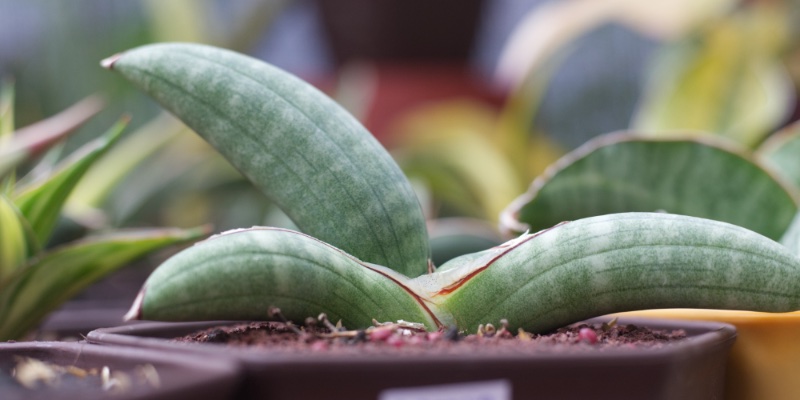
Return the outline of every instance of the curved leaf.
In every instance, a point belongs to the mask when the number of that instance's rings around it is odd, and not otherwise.
[[[800,260],[779,244],[753,232],[731,224],[685,216],[651,213],[626,213],[589,218],[564,224],[536,234],[525,235],[480,257],[454,260],[460,267],[443,266],[443,272],[411,281],[422,286],[424,278],[433,281],[428,283],[430,301],[439,306],[443,314],[449,313],[462,329],[474,329],[480,324],[497,323],[505,317],[512,326],[535,332],[543,332],[591,317],[622,311],[659,308],[702,308],[786,312],[800,309]]]
[[[391,157],[359,122],[328,97],[294,76],[253,58],[218,48],[188,44],[158,44],[141,47],[105,60],[102,65],[117,71],[153,97],[208,141],[261,190],[290,216],[301,230],[334,245],[363,260],[389,266],[410,275],[420,275],[426,270],[429,252],[422,210],[410,185]]]
[[[121,133],[127,125],[129,119],[125,118],[112,127],[104,136],[85,145],[69,159],[65,160],[63,165],[52,175],[46,177],[43,181],[33,183],[29,186],[22,189],[20,193],[14,197],[14,202],[29,222],[40,244],[44,245],[50,236],[63,206],[72,190],[95,161],[101,157],[104,153],[119,137]]]
[[[318,240],[298,232],[276,228],[253,228],[227,232],[199,243],[174,256],[161,265],[151,274],[126,318],[184,321],[190,320],[241,319],[267,319],[269,307],[279,307],[286,318],[298,322],[325,312],[333,321],[341,319],[347,327],[366,327],[371,325],[373,318],[384,321],[404,320],[425,323],[429,328],[436,327],[435,322],[419,301],[403,284],[406,279],[389,269],[364,263],[340,250]]]
[[[52,251],[30,261],[25,267],[18,270],[4,285],[0,286],[0,341],[19,339],[39,322],[45,316],[62,303],[104,276],[138,258],[158,249],[168,246],[194,240],[207,233],[206,228],[188,230],[168,229],[156,229],[121,232],[83,239]]]
[[[627,135],[607,135],[591,142],[563,158],[543,176],[535,180],[528,192],[515,200],[504,212],[502,222],[505,230],[522,232],[529,229],[535,231],[549,227],[561,222],[597,215],[635,211],[653,212],[660,211],[718,220],[742,226],[775,240],[781,237],[798,209],[794,190],[785,187],[750,158],[727,149],[708,139],[645,139]]]

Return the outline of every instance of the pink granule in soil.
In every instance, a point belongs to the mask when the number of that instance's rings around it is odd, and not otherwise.
[[[336,330],[315,326],[296,327],[280,322],[249,322],[210,328],[175,339],[180,342],[216,343],[236,347],[259,348],[282,353],[321,354],[464,354],[486,352],[497,354],[519,354],[549,352],[584,352],[618,350],[656,349],[687,338],[684,330],[657,330],[635,325],[591,324],[581,323],[562,328],[547,334],[531,334],[523,331],[511,332],[505,329],[484,329],[474,334],[466,334],[449,328],[431,332],[415,329],[408,329],[396,324],[387,324],[360,330]]]

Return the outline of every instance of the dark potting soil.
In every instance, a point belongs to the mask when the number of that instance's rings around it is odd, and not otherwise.
[[[532,334],[522,331],[512,332],[503,327],[483,327],[475,334],[466,334],[450,329],[428,332],[413,325],[401,323],[382,324],[362,330],[349,330],[312,324],[300,327],[280,322],[251,322],[217,327],[199,331],[174,340],[181,342],[214,343],[237,347],[262,348],[282,353],[319,354],[436,354],[469,354],[479,352],[489,352],[495,354],[511,354],[545,352],[572,352],[605,351],[609,349],[653,349],[687,338],[684,330],[664,331],[634,325],[602,324],[575,324],[548,334]]]

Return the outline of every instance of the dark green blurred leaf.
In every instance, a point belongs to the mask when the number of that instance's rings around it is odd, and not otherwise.
[[[194,240],[208,233],[206,227],[188,230],[168,229],[155,229],[120,232],[84,239],[54,250],[30,261],[25,267],[19,270],[4,285],[0,286],[0,341],[18,339],[38,324],[42,318],[61,304],[100,278],[142,256],[164,247]]]
[[[535,181],[527,193],[520,197],[504,212],[502,223],[510,231],[541,230],[559,223],[597,215],[637,211],[649,212],[660,211],[724,221],[744,227],[776,240],[784,234],[791,220],[798,210],[796,192],[784,186],[752,159],[718,144],[709,137],[702,141],[694,139],[646,139],[629,135],[608,135],[597,139],[561,159],[552,170]]]
[[[40,244],[46,244],[63,206],[72,190],[95,161],[101,157],[104,153],[118,138],[128,123],[129,119],[125,118],[112,127],[104,136],[87,144],[69,158],[64,161],[64,165],[57,170],[54,174],[36,182],[32,182],[28,187],[22,188],[19,194],[14,198],[14,202],[28,221],[33,229]]]

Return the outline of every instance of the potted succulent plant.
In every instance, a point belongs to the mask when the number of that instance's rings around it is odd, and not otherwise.
[[[292,218],[302,232],[263,226],[230,231],[202,241],[167,260],[152,273],[129,312],[127,318],[172,321],[265,319],[270,308],[277,306],[288,320],[299,321],[322,312],[351,328],[365,328],[377,321],[413,321],[431,330],[448,326],[474,332],[484,323],[538,333],[608,313],[651,308],[676,307],[724,308],[779,312],[799,310],[800,259],[776,241],[745,228],[708,219],[661,213],[620,213],[580,219],[519,236],[490,250],[455,258],[436,268],[430,261],[426,224],[412,188],[390,156],[356,120],[332,101],[299,79],[257,60],[223,49],[191,44],[156,44],[139,48],[105,59],[102,64],[129,79],[200,134]]]

